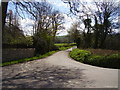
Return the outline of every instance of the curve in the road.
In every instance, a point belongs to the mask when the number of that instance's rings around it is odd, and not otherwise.
[[[17,64],[3,67],[3,88],[13,88],[11,87],[18,88],[118,88],[118,69],[114,69],[102,68],[84,64],[79,62],[77,62],[72,59],[68,56],[68,54],[71,49],[67,50],[58,52],[46,58],[38,60],[28,62],[24,63]]]

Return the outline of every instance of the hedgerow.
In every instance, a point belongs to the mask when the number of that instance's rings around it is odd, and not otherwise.
[[[85,50],[75,49],[69,53],[70,57],[80,62],[93,65],[96,66],[104,67],[111,68],[115,68],[120,69],[120,54],[113,54],[105,56],[97,55],[93,54],[89,51]]]

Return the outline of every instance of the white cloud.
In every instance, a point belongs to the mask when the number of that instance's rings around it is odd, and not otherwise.
[[[72,24],[73,23],[77,21],[78,20],[74,17],[70,17],[65,14],[63,14],[65,23],[63,25],[65,28],[65,30],[61,30],[56,33],[60,33],[58,34],[59,36],[66,35],[69,33],[67,31],[69,30]]]
[[[21,27],[25,34],[25,35],[28,34],[26,35],[31,35],[33,30],[33,28],[34,20],[28,19],[29,18],[25,19],[20,19],[20,21]]]
[[[34,20],[27,18],[25,19],[20,19],[20,22],[23,27],[25,27],[27,25],[33,25],[34,24]]]
[[[63,2],[64,1],[58,0],[47,0],[47,2],[49,2],[51,4],[55,5],[59,7],[63,7],[68,8],[68,5]]]
[[[64,26],[66,30],[70,28],[70,27],[73,22],[72,18],[67,16],[68,15],[64,14],[63,15],[65,19],[65,21]]]
[[[20,19],[20,21],[21,27],[25,34],[25,35],[28,34],[26,35],[31,35],[33,31],[33,26],[32,25],[34,24],[34,20],[28,18],[26,19]],[[69,17],[65,14],[62,15],[65,17],[65,22],[63,26],[65,27],[65,30],[62,30],[58,31],[59,35],[67,35],[67,31],[70,27],[72,23],[76,21],[76,19],[74,16],[73,18]]]
[[[61,3],[57,2],[53,2],[52,4],[57,6],[59,7],[70,8],[67,6],[69,5],[62,2]]]

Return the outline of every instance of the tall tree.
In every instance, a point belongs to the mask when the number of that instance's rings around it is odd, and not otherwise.
[[[104,47],[104,43],[106,38],[109,33],[111,33],[112,29],[112,24],[111,24],[114,17],[117,17],[118,10],[119,6],[116,3],[116,1],[110,0],[109,1],[105,0],[104,1],[102,0],[96,2],[96,1],[93,2],[94,7],[96,7],[96,9],[93,9],[88,6],[91,6],[87,4],[89,3],[85,2],[85,3],[78,0],[71,1],[69,0],[65,0],[62,2],[67,3],[68,3],[70,7],[70,11],[75,15],[81,18],[80,19],[80,20],[84,18],[85,16],[85,15],[89,15],[89,18],[95,21],[95,24],[93,30],[94,30],[94,34],[96,34],[95,36],[96,40],[95,38],[95,44],[97,44],[93,46],[96,48],[97,47],[103,48]],[[99,38],[98,40],[97,35],[99,32]],[[82,22],[84,23],[84,25],[88,23],[86,23]],[[84,21],[86,19],[82,20]],[[99,46],[97,45],[98,43],[99,45]],[[99,43],[98,41],[99,39]]]
[[[8,2],[4,2],[3,0],[1,1],[2,13],[2,30],[3,30],[5,23],[6,16],[7,14],[7,10]]]
[[[55,42],[55,38],[56,34],[59,29],[63,29],[65,28],[61,25],[64,23],[64,19],[63,15],[58,11],[56,10],[52,12],[52,23],[53,35],[53,39]]]
[[[53,40],[55,37],[57,31],[61,23],[60,20],[61,20],[60,17],[61,16],[60,13],[54,11],[51,5],[52,4],[50,4],[46,2],[26,2],[24,3],[16,3],[17,7],[18,7],[25,11],[32,16],[34,21],[35,19],[35,27],[34,25],[35,30],[34,37],[33,35],[34,41],[34,45],[36,49],[36,52],[39,53],[43,54],[44,53],[51,50],[53,47],[54,40]]]
[[[85,32],[83,32],[84,36],[84,48],[87,48],[91,46],[91,19],[88,18],[88,16],[87,14],[87,19],[86,19],[83,21],[85,26],[85,30],[86,29],[88,30]]]

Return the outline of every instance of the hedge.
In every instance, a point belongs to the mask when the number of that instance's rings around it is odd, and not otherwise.
[[[113,68],[120,69],[120,54],[115,54],[104,56],[97,55],[93,54],[89,51],[85,50],[75,49],[69,53],[70,57],[78,61],[83,63],[92,65],[97,66],[109,68]]]

